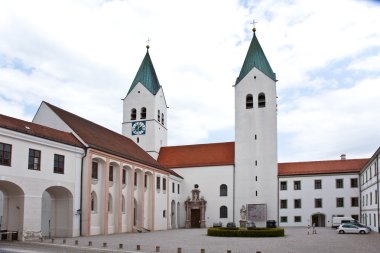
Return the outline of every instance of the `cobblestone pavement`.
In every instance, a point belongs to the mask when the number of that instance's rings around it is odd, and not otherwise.
[[[210,237],[206,236],[207,229],[184,229],[161,231],[146,233],[130,233],[105,236],[97,236],[73,238],[66,239],[66,244],[63,244],[63,238],[57,238],[53,244],[50,239],[43,242],[14,242],[0,241],[0,253],[31,252],[71,252],[75,253],[90,252],[144,252],[148,253],[155,252],[158,245],[160,252],[169,253],[177,253],[180,247],[182,253],[200,253],[202,248],[207,253],[226,253],[228,249],[233,253],[253,253],[257,252],[266,253],[339,253],[343,252],[348,253],[355,253],[360,252],[371,253],[380,252],[380,234],[373,232],[367,235],[351,234],[336,234],[335,230],[330,228],[321,228],[317,229],[317,234],[307,234],[307,228],[285,228],[285,232],[286,236],[281,238],[232,238]],[[103,247],[103,242],[107,242],[107,247]],[[123,249],[119,249],[119,244],[123,244]],[[140,245],[140,251],[137,250],[137,245]],[[75,239],[79,242],[77,246],[75,244]],[[88,246],[90,240],[93,246]]]

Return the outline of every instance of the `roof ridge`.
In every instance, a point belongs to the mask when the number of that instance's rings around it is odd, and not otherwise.
[[[161,148],[176,148],[181,147],[198,146],[214,145],[221,144],[228,144],[235,143],[234,141],[231,141],[227,142],[222,142],[208,143],[192,144],[183,145],[167,146]]]
[[[346,161],[361,160],[367,160],[370,158],[351,158],[353,159],[349,159],[341,160],[343,159],[329,160],[320,160],[306,161],[290,162],[278,162],[278,164],[288,164],[299,163],[297,164],[302,163],[307,163],[324,162]]]

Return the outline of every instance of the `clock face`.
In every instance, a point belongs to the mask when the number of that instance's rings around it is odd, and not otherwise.
[[[133,122],[132,125],[132,135],[144,135],[146,131],[146,126],[145,121],[141,121],[137,122]]]

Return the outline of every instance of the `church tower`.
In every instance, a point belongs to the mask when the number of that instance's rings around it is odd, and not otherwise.
[[[123,135],[131,139],[154,158],[157,159],[161,147],[167,145],[167,107],[162,87],[159,82],[152,62],[149,53],[149,45],[147,45],[147,51],[135,77],[127,94],[123,101],[123,116],[122,131]]]
[[[236,81],[235,88],[235,182],[235,216],[234,218],[237,223],[240,219],[240,211],[243,205],[247,210],[247,220],[252,220],[259,226],[265,226],[267,220],[278,220],[278,208],[277,163],[277,117],[276,76],[271,67],[260,45],[256,35],[256,29],[253,27],[253,37],[239,75]]]

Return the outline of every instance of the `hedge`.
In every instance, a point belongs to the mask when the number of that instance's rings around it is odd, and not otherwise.
[[[249,228],[248,230],[242,229],[236,228],[238,229],[222,228],[208,228],[207,234],[208,236],[229,237],[283,237],[284,235],[284,229],[282,228]]]

